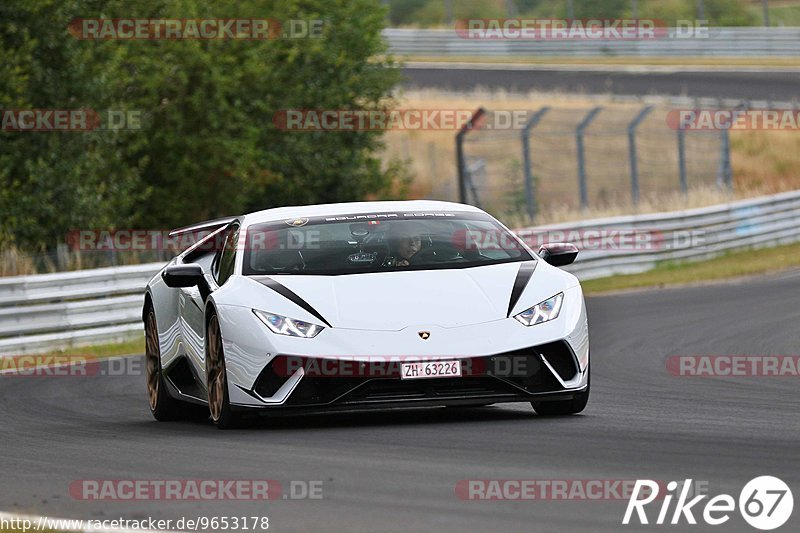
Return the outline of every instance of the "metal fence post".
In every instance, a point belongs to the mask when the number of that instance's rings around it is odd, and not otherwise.
[[[508,18],[513,18],[518,16],[518,10],[515,4],[514,0],[505,0],[506,10]]]
[[[479,120],[486,114],[486,110],[482,106],[474,113],[468,122],[464,125],[456,136],[456,153],[459,188],[459,199],[460,203],[467,204],[466,164],[463,144],[465,135],[479,124]]]
[[[629,156],[631,184],[631,189],[632,201],[634,206],[638,205],[640,196],[638,170],[635,135],[636,135],[636,129],[643,120],[653,110],[652,106],[645,106],[637,115],[628,126]]]
[[[681,191],[684,195],[688,195],[688,189],[686,165],[685,150],[685,133],[679,124],[677,131],[678,153],[679,178]]]
[[[730,145],[729,132],[728,128],[722,128],[721,135],[720,160],[717,179],[720,186],[725,186],[728,190],[732,190],[733,186],[732,181],[732,172],[730,158]]]
[[[603,108],[601,105],[590,110],[577,127],[576,130],[576,140],[578,163],[578,173],[581,208],[584,209],[588,208],[588,193],[586,179],[585,161],[584,144],[583,140],[585,130],[591,122]]]
[[[466,178],[468,189],[471,192],[473,200],[473,205],[481,209],[480,200],[477,188],[473,179],[476,174],[482,175],[485,180],[486,174],[486,163],[484,159],[479,159],[467,166]]]
[[[463,137],[462,132],[459,132],[456,137],[456,159],[458,175],[459,198],[459,202],[464,204],[467,203],[466,195],[465,166],[463,144]]]
[[[536,202],[531,164],[530,148],[529,144],[530,132],[540,121],[546,113],[550,110],[550,106],[545,106],[532,115],[523,128],[521,136],[522,141],[525,189],[527,212],[530,223],[533,223],[536,212]]]

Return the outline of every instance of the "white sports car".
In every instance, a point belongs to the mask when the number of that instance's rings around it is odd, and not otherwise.
[[[548,244],[535,253],[496,219],[472,206],[445,202],[409,201],[352,203],[276,208],[228,219],[212,221],[174,231],[172,235],[209,233],[175,258],[148,283],[143,311],[146,340],[147,382],[151,411],[157,420],[177,419],[202,409],[221,428],[233,426],[247,413],[302,412],[339,409],[433,406],[486,405],[498,402],[528,402],[541,415],[575,414],[585,409],[589,394],[589,349],[586,307],[578,279],[557,267],[574,262],[578,249],[568,244]]]

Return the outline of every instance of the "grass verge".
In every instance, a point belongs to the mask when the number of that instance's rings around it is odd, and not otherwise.
[[[697,262],[665,262],[660,264],[653,270],[640,274],[611,276],[583,282],[584,292],[589,295],[620,291],[630,289],[664,287],[722,280],[774,272],[800,266],[800,243],[769,248],[764,248],[757,251],[747,250],[726,253],[725,255],[709,260]]]
[[[142,334],[142,337],[119,343],[113,343],[89,346],[75,347],[53,351],[53,355],[78,356],[90,356],[94,358],[112,357],[121,355],[140,354],[144,353],[144,338]]]

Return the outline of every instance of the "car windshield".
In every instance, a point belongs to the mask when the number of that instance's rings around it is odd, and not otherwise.
[[[408,270],[452,269],[530,260],[532,256],[517,238],[486,214],[469,212],[409,212],[399,213],[359,214],[310,218],[299,218],[248,226],[244,243],[243,275],[252,276],[281,274],[334,275]]]

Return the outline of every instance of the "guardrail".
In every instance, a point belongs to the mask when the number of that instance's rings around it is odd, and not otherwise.
[[[652,269],[660,262],[710,259],[731,250],[774,246],[800,241],[800,190],[770,196],[733,202],[722,205],[661,214],[639,215],[590,220],[578,223],[553,225],[546,228],[528,228],[529,231],[543,232],[599,230],[606,235],[616,229],[650,237],[642,247],[628,246],[621,249],[585,250],[580,253],[577,262],[565,268],[583,280],[622,274],[642,273]]]
[[[732,202],[724,205],[668,213],[617,217],[522,229],[518,233],[546,234],[578,232],[586,237],[587,230],[602,234],[613,233],[615,229],[651,236],[646,246],[619,249],[583,250],[576,263],[566,268],[583,280],[613,275],[646,272],[662,261],[706,259],[734,249],[771,246],[800,241],[800,190],[759,198]],[[0,279],[0,356],[39,352],[64,346],[114,342],[142,334],[141,315],[145,283],[162,267],[162,262],[143,265]],[[685,246],[675,246],[675,236],[692,235]]]
[[[590,56],[726,56],[730,57],[751,56],[800,56],[800,27],[718,27],[708,29],[709,37],[674,38],[675,29],[671,29],[668,37],[648,40],[613,39],[542,39],[538,40],[514,39],[469,39],[459,36],[454,29],[387,29],[382,32],[391,53],[401,56],[421,56],[436,57],[459,56],[492,56],[496,57],[509,56]]]
[[[0,278],[0,356],[39,352],[59,347],[124,341],[140,334],[142,329],[141,314],[145,284],[162,267],[164,263],[150,263],[141,265],[97,269],[63,273]]]

